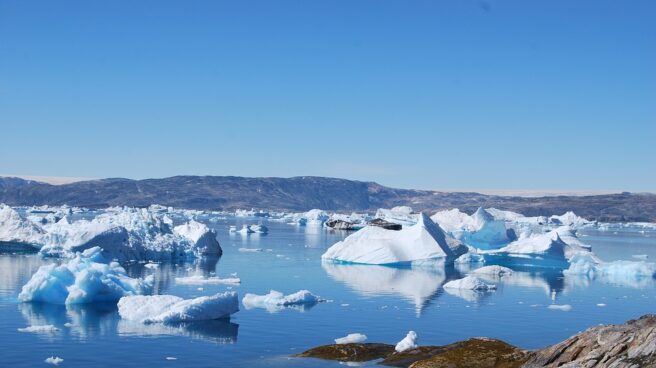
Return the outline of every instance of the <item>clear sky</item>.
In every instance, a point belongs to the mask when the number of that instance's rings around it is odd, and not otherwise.
[[[0,0],[0,173],[51,176],[147,178],[182,174],[264,176],[322,175],[376,181],[389,186],[440,189],[532,189],[656,191],[656,1],[585,0],[431,1],[390,0],[136,1],[60,1]]]

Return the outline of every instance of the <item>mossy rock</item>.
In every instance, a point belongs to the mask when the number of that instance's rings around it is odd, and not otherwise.
[[[364,362],[383,358],[394,352],[394,346],[386,344],[372,343],[352,343],[348,344],[333,344],[316,347],[294,356],[299,357],[306,357],[337,361]]]
[[[468,340],[444,346],[442,352],[439,352],[431,357],[423,360],[417,361],[409,366],[412,368],[466,368],[470,367],[489,368],[513,368],[520,367],[529,359],[529,354],[525,351],[499,340],[483,338],[473,338]],[[393,355],[387,358],[393,358]]]

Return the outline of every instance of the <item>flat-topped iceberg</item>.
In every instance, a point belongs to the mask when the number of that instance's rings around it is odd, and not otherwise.
[[[119,264],[115,262],[107,263],[101,254],[101,249],[97,247],[86,250],[67,262],[60,265],[52,264],[41,267],[23,287],[19,295],[19,299],[24,302],[44,302],[56,304],[72,304],[102,302],[114,302],[127,295],[136,295],[150,292],[153,282],[153,278],[139,279],[130,278]]]
[[[268,294],[263,295],[251,294],[249,293],[244,296],[242,302],[247,309],[260,308],[264,308],[271,312],[274,312],[290,306],[312,306],[322,301],[322,299],[307,290],[303,290],[287,295],[272,289]]]
[[[153,323],[173,323],[226,318],[239,311],[239,304],[236,292],[225,292],[209,296],[205,296],[192,299],[185,299],[171,295],[129,296],[121,298],[118,302],[119,315],[124,319],[148,324]]]
[[[486,276],[499,277],[512,274],[513,271],[510,268],[497,265],[491,265],[487,266],[484,266],[480,268],[474,270],[469,274],[476,276]]]
[[[442,286],[446,289],[460,289],[464,290],[485,291],[492,290],[496,289],[496,286],[491,284],[487,284],[480,279],[474,276],[467,276],[461,279],[453,280],[446,283]]]
[[[451,261],[466,251],[466,247],[459,241],[448,235],[426,215],[422,213],[415,225],[404,228],[398,231],[384,229],[379,227],[367,226],[330,247],[322,256],[322,260],[327,260],[346,263],[388,265],[418,264],[440,260]]]

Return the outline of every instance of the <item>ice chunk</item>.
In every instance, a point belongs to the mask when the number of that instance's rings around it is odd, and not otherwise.
[[[362,343],[367,340],[367,336],[363,334],[359,333],[351,333],[346,336],[341,338],[338,338],[334,340],[336,344]]]
[[[578,216],[572,211],[569,211],[564,214],[559,216],[554,215],[549,218],[549,222],[556,225],[562,225],[576,227],[581,227],[592,224],[591,222],[583,218]]]
[[[59,329],[53,325],[34,325],[23,328],[16,329],[20,332],[41,333],[53,333],[59,331]]]
[[[272,289],[268,294],[264,295],[248,294],[245,295],[242,301],[243,305],[248,309],[259,308],[263,308],[273,312],[281,309],[281,307],[300,305],[312,306],[324,300],[307,290],[301,290],[295,293],[287,295]]]
[[[185,299],[171,295],[133,296],[127,296],[120,299],[118,303],[119,314],[123,319],[147,323],[172,323],[225,318],[239,311],[237,292],[225,292],[209,296],[205,296],[192,299]]]
[[[460,242],[444,233],[442,229],[422,213],[419,217],[417,224],[398,231],[388,230],[379,227],[369,226],[352,234],[345,239],[333,245],[322,255],[322,259],[350,263],[389,265],[396,265],[409,264],[433,260],[453,260],[466,251],[466,247]]]
[[[209,277],[205,277],[198,275],[183,277],[176,277],[175,279],[178,284],[196,285],[207,284],[230,284],[234,285],[236,284],[240,284],[241,280],[238,278],[229,278]]]
[[[566,312],[571,310],[572,308],[572,306],[568,304],[562,305],[553,304],[546,307],[549,309],[555,310],[564,311]]]
[[[87,250],[67,262],[60,265],[51,264],[41,267],[23,287],[19,295],[19,299],[24,302],[44,302],[56,304],[70,304],[100,302],[114,302],[124,296],[141,294],[151,291],[153,278],[139,279],[130,278],[125,271],[117,262],[101,263],[105,261],[101,254],[101,249],[96,247]]]
[[[478,275],[487,276],[493,276],[498,277],[506,275],[512,274],[512,269],[505,267],[497,265],[491,265],[489,266],[485,266],[477,269],[471,272],[471,275],[478,276]]]
[[[211,255],[218,256],[222,255],[222,250],[216,238],[216,233],[214,230],[210,230],[206,225],[193,220],[188,222],[188,223],[174,227],[174,232],[192,242],[195,252],[201,255]]]
[[[416,339],[417,341],[417,334],[413,331],[409,331],[405,338],[398,342],[395,347],[395,351],[399,353],[410,349],[414,349],[417,348]]]
[[[478,278],[474,276],[467,276],[461,279],[453,280],[446,283],[442,286],[446,289],[459,289],[466,290],[485,291],[492,290],[496,289],[496,285],[487,284]]]
[[[6,205],[0,203],[0,250],[7,251],[27,250],[28,251],[37,251],[42,245],[45,232],[41,227],[28,220],[23,218],[17,211]]]
[[[485,259],[483,255],[479,254],[474,251],[476,249],[469,249],[469,251],[454,260],[455,265],[456,264],[460,264],[485,263]]]
[[[64,359],[56,356],[52,356],[47,358],[46,358],[44,362],[48,364],[57,365],[58,365],[64,361]]]
[[[479,208],[476,212],[470,216],[456,209],[438,212],[430,218],[433,220],[454,236],[468,244],[482,248],[487,248],[507,243],[516,239],[515,232],[507,228],[504,221],[498,220],[491,214],[483,208]]]
[[[377,210],[375,217],[390,222],[398,224],[405,226],[410,226],[416,224],[418,220],[418,214],[414,214],[412,208],[407,206],[398,206],[391,209],[384,209],[382,208]]]

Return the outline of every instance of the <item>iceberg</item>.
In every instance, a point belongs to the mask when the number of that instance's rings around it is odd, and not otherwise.
[[[214,230],[210,230],[206,225],[191,219],[188,223],[174,227],[174,233],[188,240],[192,243],[196,253],[201,255],[222,256],[222,250],[216,238],[216,233]]]
[[[474,276],[466,276],[464,278],[447,282],[443,287],[446,289],[459,289],[466,290],[483,291],[487,291],[496,289],[496,285],[487,284],[478,278]]]
[[[456,209],[438,212],[430,218],[441,226],[455,237],[463,241],[467,244],[480,248],[493,248],[499,245],[506,244],[516,239],[515,233],[513,229],[507,228],[505,222],[497,219],[490,213],[482,208],[478,208],[476,212],[470,216]]]
[[[53,356],[46,358],[44,361],[45,363],[54,365],[58,365],[64,361],[64,359],[57,356]]]
[[[581,256],[572,260],[569,268],[562,272],[567,276],[583,276],[592,279],[599,279],[608,283],[618,285],[634,287],[639,287],[648,281],[652,281],[656,275],[656,264],[651,262],[639,261],[627,261],[621,260],[610,262],[602,262],[594,258]]]
[[[398,342],[395,347],[395,351],[398,353],[404,352],[404,351],[417,348],[418,346],[416,343],[417,338],[417,334],[413,331],[409,331],[405,338]]]
[[[19,295],[19,299],[24,302],[43,302],[57,304],[71,304],[101,302],[114,302],[127,295],[134,295],[148,293],[152,289],[153,281],[152,275],[143,280],[128,277],[126,271],[116,262],[104,263],[105,259],[101,255],[102,249],[95,247],[83,252],[67,262],[60,265],[52,264],[41,267],[23,287]]]
[[[4,204],[0,204],[0,251],[16,251],[20,250],[31,251],[36,251],[40,248],[45,231],[40,226],[24,218],[16,211],[12,208]]]
[[[263,295],[259,295],[247,293],[242,300],[243,305],[248,309],[263,308],[271,312],[279,311],[285,307],[292,306],[312,306],[324,300],[307,290],[301,290],[295,293],[287,295],[272,289],[269,294]]]
[[[336,344],[343,344],[358,343],[362,343],[367,340],[367,336],[363,334],[359,333],[351,333],[344,337],[340,338],[338,338],[334,340]]]
[[[570,260],[577,256],[586,255],[596,259],[592,252],[590,247],[581,243],[576,236],[574,231],[568,227],[560,227],[547,233],[528,236],[517,240],[500,249],[484,251],[479,252],[486,255],[486,261],[490,255],[494,258],[501,258],[500,261],[510,261],[514,263],[534,266],[557,267],[567,267]]]
[[[447,235],[438,225],[431,221],[429,217],[422,213],[419,217],[417,224],[398,231],[388,230],[373,226],[367,226],[330,247],[321,257],[325,260],[346,263],[388,265],[398,265],[411,264],[418,265],[435,261],[451,261],[466,252],[466,247],[459,241]]]
[[[60,330],[58,328],[53,325],[33,325],[24,328],[20,328],[16,329],[20,332],[39,333],[54,333]]]
[[[222,251],[217,241],[215,232],[204,225],[193,220],[185,224],[172,229],[172,221],[168,216],[150,212],[146,209],[112,208],[91,220],[81,220],[71,223],[58,223],[44,226],[46,233],[42,238],[42,246],[40,253],[45,256],[62,257],[71,257],[77,252],[96,246],[102,247],[105,258],[122,261],[133,260],[151,260],[186,259],[212,255],[220,255]]]
[[[118,302],[118,310],[121,318],[146,324],[155,323],[174,323],[225,318],[239,311],[237,292],[225,292],[209,296],[205,296],[192,299],[185,299],[172,295],[128,296],[121,298]]]
[[[476,276],[482,275],[483,276],[490,276],[499,277],[512,274],[512,269],[505,267],[497,265],[491,265],[489,266],[485,266],[474,270],[469,274]]]

